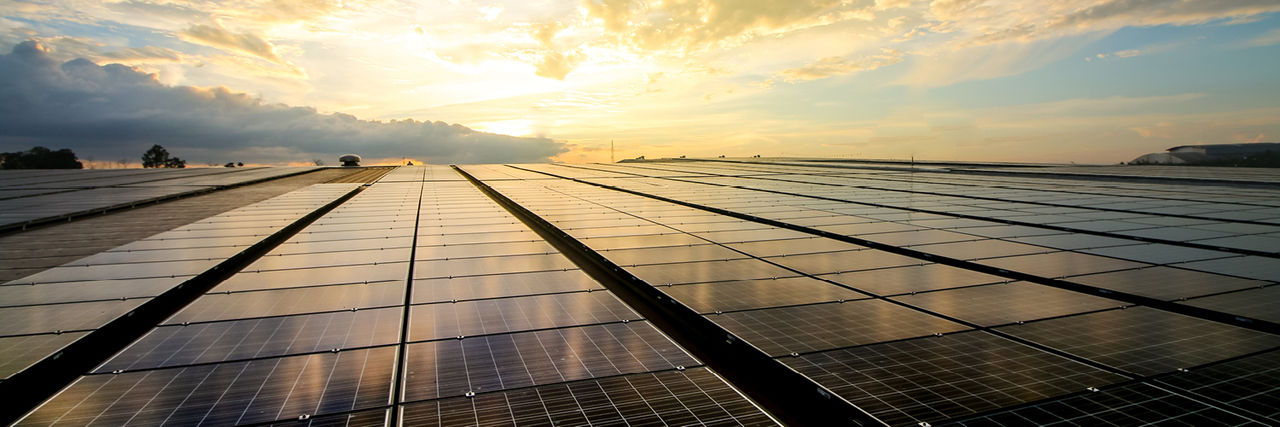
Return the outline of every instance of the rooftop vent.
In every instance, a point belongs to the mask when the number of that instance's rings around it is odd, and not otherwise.
[[[362,160],[361,157],[355,154],[347,154],[340,157],[339,156],[339,160],[342,164],[342,166],[352,167],[353,166],[359,166],[359,162]]]

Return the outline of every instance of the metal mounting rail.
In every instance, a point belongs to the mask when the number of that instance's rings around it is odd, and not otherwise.
[[[422,202],[425,195],[426,181],[418,182],[418,198],[414,213],[414,222],[413,233],[408,260],[409,261],[406,276],[404,297],[401,306],[401,323],[392,381],[392,404],[390,412],[388,426],[400,426],[402,422],[400,419],[402,407],[399,403],[404,401],[407,361],[406,357],[409,338],[410,320],[416,259],[416,251],[418,244],[419,228],[421,224]]]

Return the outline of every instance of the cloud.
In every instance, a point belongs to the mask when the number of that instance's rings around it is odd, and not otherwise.
[[[194,25],[178,34],[181,39],[185,41],[227,51],[251,55],[277,64],[286,65],[287,63],[277,54],[273,45],[262,37],[252,33],[234,33],[224,28],[218,24],[213,25]]]
[[[154,46],[131,47],[112,49],[92,39],[87,38],[64,36],[54,37],[30,37],[26,39],[37,42],[49,56],[56,59],[67,60],[78,58],[86,58],[98,63],[120,63],[128,65],[144,63],[181,63],[186,55],[178,51],[164,47]]]
[[[1185,25],[1196,24],[1225,19],[1241,19],[1264,13],[1280,10],[1280,4],[1270,0],[1225,0],[1203,1],[1168,0],[1114,0],[1102,2],[1078,11],[1053,22],[1052,26],[1060,28],[1066,27],[1085,28],[1104,26],[1108,27],[1125,26]]]
[[[1050,102],[1018,105],[1014,107],[1002,107],[989,110],[982,110],[983,114],[990,114],[1012,119],[1015,118],[1021,120],[1039,118],[1072,117],[1122,116],[1139,111],[1148,111],[1157,106],[1170,106],[1202,99],[1209,95],[1203,93],[1185,93],[1174,95],[1135,97],[1114,96],[1101,98],[1076,98]]]
[[[846,18],[865,14],[843,14],[835,9],[845,3],[839,0],[749,1],[719,0],[669,1],[617,0],[585,0],[581,9],[587,18],[601,22],[605,31],[611,33],[625,45],[644,51],[668,50],[675,52],[689,52],[704,51],[722,44],[738,44],[754,36],[787,31],[805,27],[830,23],[829,19]]]
[[[871,70],[899,63],[903,60],[903,52],[885,48],[881,53],[852,60],[842,57],[827,57],[801,67],[784,70],[778,73],[774,78],[770,79],[770,84],[779,79],[789,83],[816,80],[838,75],[842,75]]]
[[[1168,0],[1080,0],[1055,2],[1029,7],[1024,2],[997,0],[935,0],[930,3],[929,11],[939,21],[956,23],[958,30],[970,34],[970,39],[965,43],[978,45],[1014,41],[1025,42],[1097,31],[1110,31],[1129,26],[1145,27],[1164,25],[1192,25],[1224,20],[1230,23],[1244,23],[1262,14],[1280,11],[1280,4],[1272,0],[1225,0],[1203,1]]]
[[[1139,56],[1143,54],[1142,50],[1134,49],[1129,49],[1127,50],[1123,50],[1115,52],[1112,55],[1116,57],[1125,58],[1129,58]]]
[[[183,54],[175,50],[167,48],[154,46],[143,46],[145,47],[127,48],[105,53],[99,56],[102,60],[127,64],[139,62],[153,63],[158,62],[182,62],[183,58]]]
[[[300,21],[312,20],[333,13],[342,7],[343,2],[339,0],[274,0],[269,2],[248,2],[242,10],[259,20],[289,23]]]
[[[1248,47],[1259,47],[1280,44],[1280,27],[1266,32],[1251,39],[1246,44]]]
[[[875,9],[879,10],[883,10],[899,8],[905,8],[910,7],[912,0],[875,0]]]
[[[567,55],[554,51],[550,51],[543,55],[542,59],[536,66],[535,74],[539,76],[563,81],[581,59],[578,55],[571,53]]]
[[[575,49],[568,52],[563,52],[556,47],[554,40],[557,34],[564,30],[564,25],[557,22],[551,22],[533,26],[531,36],[540,46],[541,58],[535,65],[535,75],[563,81],[572,70],[584,59],[585,55]]]
[[[892,83],[896,84],[923,87],[940,87],[971,80],[991,79],[1015,75],[1041,68],[1078,52],[1086,46],[1102,38],[1103,34],[1093,33],[1086,35],[1040,40],[1027,43],[1001,43],[974,45],[959,49],[944,51],[931,55],[919,54],[912,57],[910,70]]]
[[[242,161],[256,163],[279,163],[330,157],[352,151],[369,158],[415,157],[435,163],[537,162],[566,151],[562,143],[546,138],[522,138],[481,132],[456,124],[415,120],[371,121],[340,113],[322,114],[311,108],[264,103],[259,99],[223,88],[208,89],[160,84],[155,77],[118,64],[99,66],[83,58],[59,63],[34,41],[19,44],[8,54],[0,55],[0,98],[7,101],[0,104],[0,149],[20,149],[35,144],[71,148],[82,155],[96,155],[103,158],[140,153],[151,144],[165,145],[174,154],[199,162]]]
[[[1122,58],[1130,58],[1144,55],[1149,53],[1139,49],[1128,49],[1109,53],[1099,53],[1092,57],[1086,57],[1085,61],[1091,61],[1095,59]]]
[[[493,22],[504,10],[504,6],[494,5],[487,5],[479,8],[478,11],[487,22]]]

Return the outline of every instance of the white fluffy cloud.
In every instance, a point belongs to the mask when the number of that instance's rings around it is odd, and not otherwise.
[[[545,138],[524,138],[479,132],[461,125],[426,121],[404,120],[385,122],[362,120],[348,114],[322,114],[311,108],[264,103],[259,99],[223,88],[208,89],[160,84],[155,77],[118,64],[100,66],[81,58],[59,64],[35,42],[24,42],[0,58],[0,121],[0,147],[7,150],[28,148],[32,145],[70,147],[82,155],[115,158],[140,153],[151,144],[162,144],[181,157],[184,152],[199,153],[207,158],[190,158],[198,162],[243,161],[257,163],[283,163],[330,157],[352,151],[369,158],[409,157],[436,163],[538,162],[565,151],[564,144]],[[246,155],[260,156],[256,158],[233,157]]]

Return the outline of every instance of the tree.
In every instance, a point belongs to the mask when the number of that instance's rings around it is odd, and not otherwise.
[[[185,168],[186,161],[176,157],[171,157],[165,148],[159,145],[154,145],[142,155],[142,164],[144,168]]]
[[[0,169],[83,169],[83,165],[70,149],[62,149],[55,151],[41,146],[37,146],[24,152],[0,153]]]

